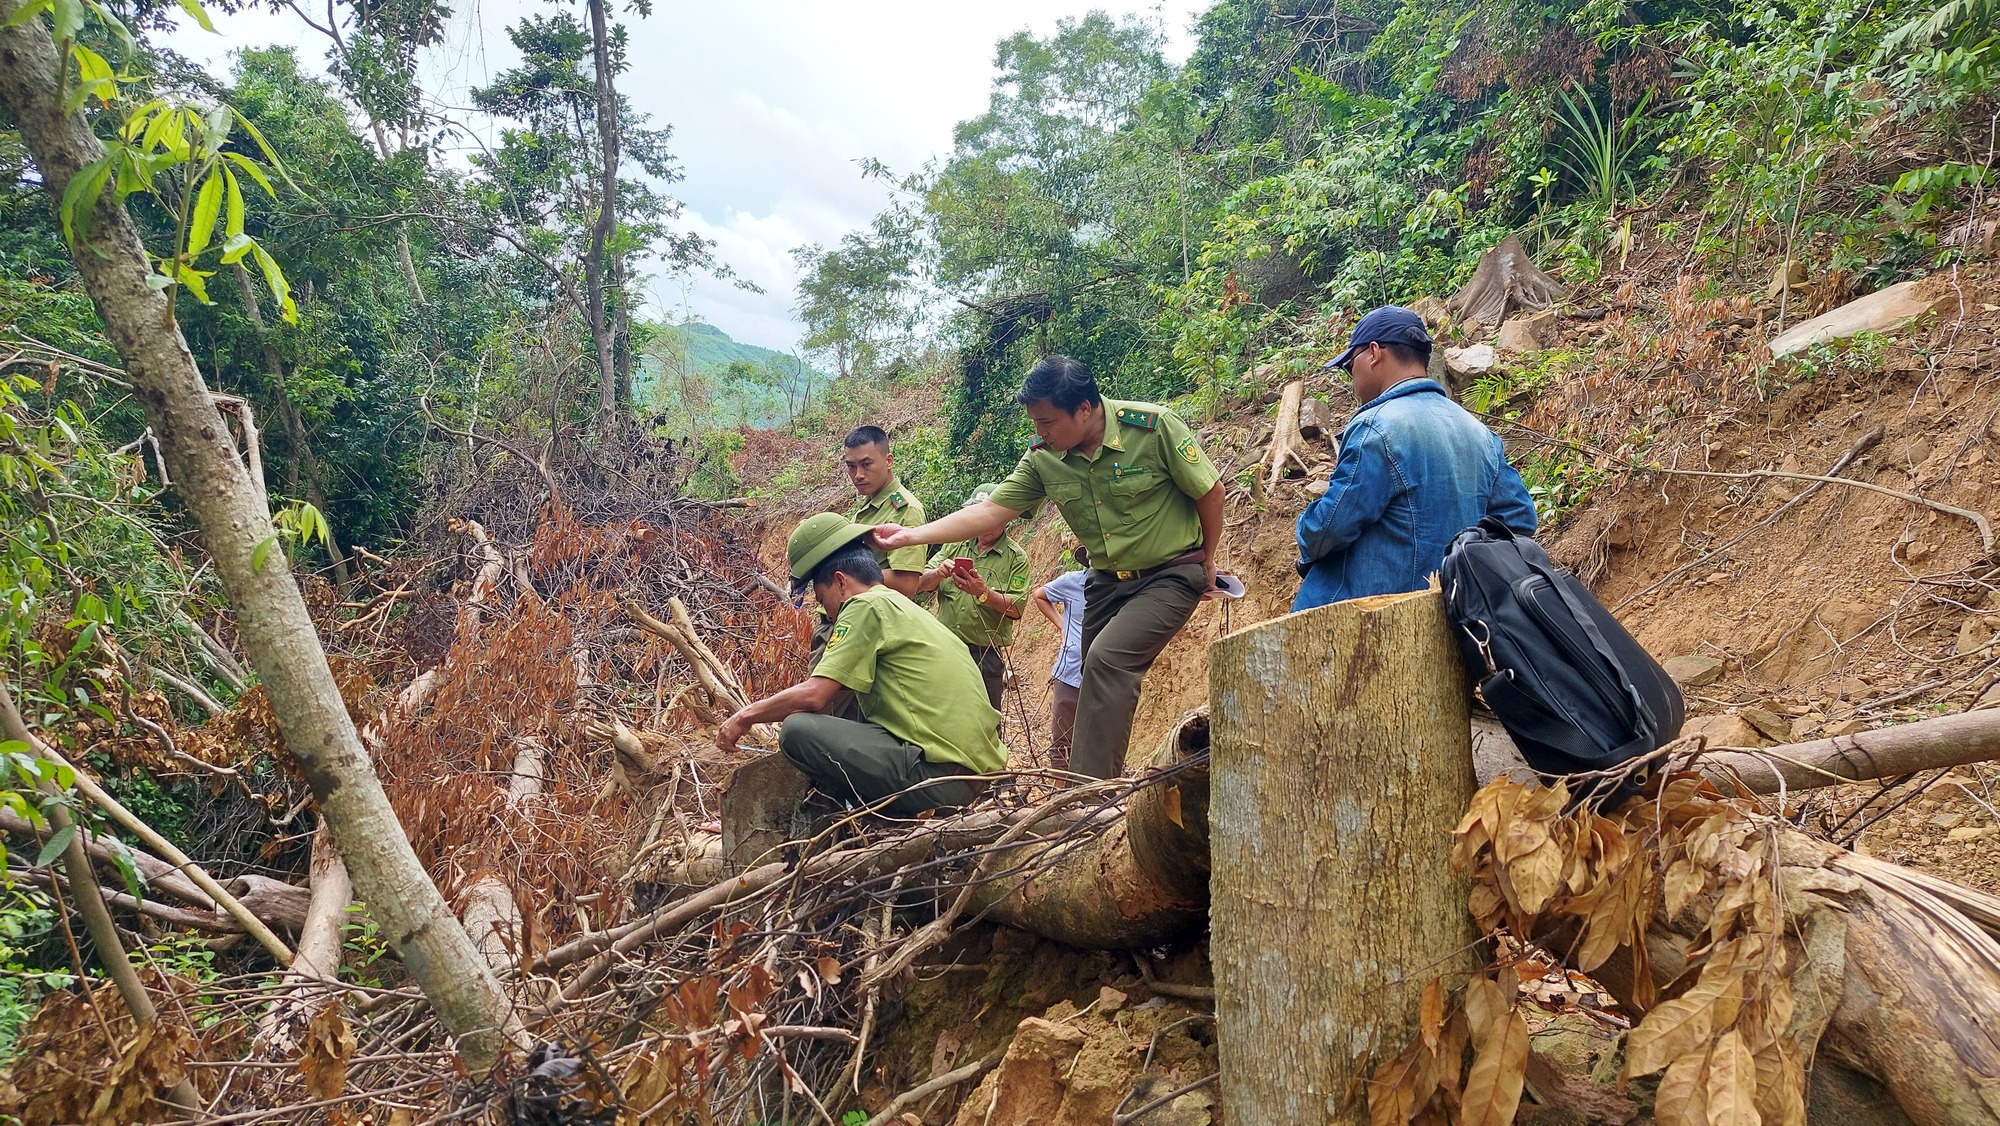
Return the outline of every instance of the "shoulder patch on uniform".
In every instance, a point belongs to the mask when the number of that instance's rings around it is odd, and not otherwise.
[[[1121,423],[1138,427],[1151,431],[1157,427],[1159,419],[1158,411],[1149,411],[1132,408],[1120,408],[1117,412],[1117,418]]]
[[[844,642],[850,632],[851,626],[847,623],[837,623],[831,632],[826,643],[825,650],[830,652]]]
[[[1189,435],[1183,438],[1175,447],[1178,454],[1185,461],[1191,464],[1198,464],[1200,460],[1200,453],[1193,436]]]
[[[1049,445],[1047,441],[1039,438],[1027,448],[1031,451],[1048,449]]]
[[[899,511],[908,507],[910,502],[899,490],[891,493],[888,499],[890,506],[894,509]]]

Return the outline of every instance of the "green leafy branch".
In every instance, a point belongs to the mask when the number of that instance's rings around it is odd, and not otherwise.
[[[131,109],[114,137],[104,141],[104,156],[79,171],[67,185],[60,206],[61,226],[73,250],[89,239],[94,214],[108,190],[117,206],[140,191],[151,195],[173,222],[172,254],[149,253],[149,285],[167,292],[169,324],[177,291],[183,286],[205,305],[211,303],[205,284],[215,271],[198,265],[213,250],[217,267],[237,264],[247,257],[255,262],[285,321],[296,324],[297,314],[286,277],[276,260],[245,229],[246,201],[239,175],[255,183],[274,201],[277,196],[271,173],[305,196],[254,123],[228,104],[202,106],[176,99],[152,98]],[[76,39],[94,15],[130,53],[135,43],[128,29],[96,0],[29,0],[8,19],[10,27],[47,13],[61,56],[77,64],[77,85],[64,91],[65,111],[78,112],[92,97],[108,110],[146,77],[117,71],[103,56]],[[199,0],[178,0],[184,10],[207,31],[215,29]],[[239,127],[263,158],[261,163],[230,146]]]

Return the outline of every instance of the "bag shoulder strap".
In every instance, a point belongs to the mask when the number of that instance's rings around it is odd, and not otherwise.
[[[1637,687],[1636,682],[1598,628],[1592,608],[1583,603],[1567,583],[1548,566],[1529,561],[1527,566],[1550,583],[1585,633],[1594,648],[1616,675],[1634,707],[1635,724],[1642,739],[1651,740],[1657,735],[1658,721]]]

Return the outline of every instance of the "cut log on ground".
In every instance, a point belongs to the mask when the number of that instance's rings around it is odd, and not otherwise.
[[[1102,831],[1072,842],[1027,846],[1003,857],[996,870],[1017,873],[975,888],[968,910],[1081,949],[1141,949],[1199,931],[1207,918],[1209,776],[1206,764],[1190,764],[1167,780],[1139,788],[1126,801],[1125,816]],[[1156,768],[1177,767],[1206,752],[1210,738],[1206,713],[1190,714],[1165,737],[1152,762]]]
[[[1450,869],[1448,837],[1473,795],[1467,692],[1438,591],[1429,591],[1342,602],[1252,626],[1215,643],[1210,654],[1213,753],[1211,959],[1214,964],[1222,1099],[1228,1121],[1279,1126],[1367,1122],[1366,1101],[1357,1097],[1369,1053],[1398,1051],[1418,1027],[1419,992],[1399,984],[1473,966],[1474,930],[1466,909],[1469,882]]]

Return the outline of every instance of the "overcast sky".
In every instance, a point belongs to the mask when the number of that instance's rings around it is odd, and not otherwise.
[[[984,111],[993,78],[995,42],[1024,27],[1048,36],[1059,19],[1098,8],[1154,19],[1166,32],[1169,56],[1179,63],[1193,46],[1189,30],[1203,0],[1018,0],[1004,4],[938,0],[768,0],[762,3],[658,0],[650,19],[628,15],[632,66],[619,82],[638,109],[673,127],[672,148],[687,174],[674,193],[687,205],[683,225],[715,241],[718,258],[767,291],[756,295],[710,278],[654,280],[649,289],[650,316],[677,317],[683,308],[746,342],[788,351],[802,335],[794,315],[792,248],[806,243],[832,244],[873,217],[887,197],[883,186],[862,180],[856,160],[877,157],[900,175],[949,150],[953,125]],[[460,0],[445,43],[425,60],[428,87],[447,101],[465,105],[464,91],[515,61],[504,28],[525,13],[550,7],[526,0]],[[231,51],[277,43],[296,45],[305,61],[324,67],[324,40],[293,17],[248,9],[218,20],[219,36],[186,25],[168,39],[174,49],[224,70]]]

